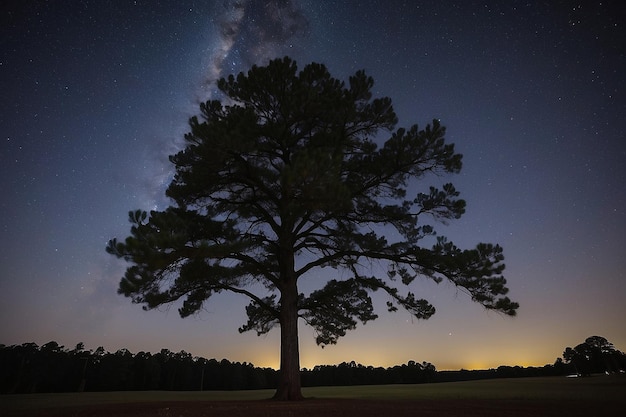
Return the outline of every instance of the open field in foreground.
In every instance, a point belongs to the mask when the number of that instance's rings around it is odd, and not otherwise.
[[[582,378],[551,377],[489,380],[433,384],[305,388],[304,393],[308,400],[296,403],[279,403],[265,400],[273,394],[272,390],[221,392],[165,392],[161,391],[139,392],[84,393],[15,395],[0,396],[0,416],[125,416],[129,417],[148,416],[205,416],[209,417],[234,416],[339,416],[344,417],[399,416],[583,416],[626,415],[626,375],[584,377]]]

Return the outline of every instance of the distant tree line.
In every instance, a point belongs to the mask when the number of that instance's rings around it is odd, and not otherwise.
[[[0,345],[0,393],[27,393],[95,391],[170,390],[246,390],[275,388],[278,381],[278,372],[270,368],[259,368],[251,364],[196,357],[184,351],[176,353],[163,349],[155,354],[144,352],[134,354],[125,348],[112,353],[100,347],[95,350],[86,350],[81,342],[73,349],[67,349],[53,341],[40,346],[33,343],[9,346]],[[302,386],[325,386],[409,384],[500,378],[567,375],[574,374],[585,376],[594,373],[606,373],[623,372],[626,368],[626,355],[618,350],[603,337],[593,336],[573,348],[567,347],[562,358],[542,367],[501,366],[495,369],[481,370],[439,371],[431,363],[410,361],[406,364],[387,368],[360,365],[354,362],[345,362],[338,365],[323,365],[301,370]]]
[[[306,369],[301,370],[302,386],[340,386],[363,385],[406,384],[414,384],[431,382],[435,382],[437,373],[435,366],[427,362],[418,363],[410,360],[407,364],[386,368],[360,365],[353,361],[348,363],[344,362],[338,365],[326,365],[316,366],[310,370]]]
[[[159,353],[153,354],[146,352],[132,353],[125,348],[112,353],[100,347],[93,351],[84,349],[84,345],[80,343],[71,351],[55,342],[50,342],[39,347],[33,343],[11,346],[0,345],[0,393],[65,392],[88,391],[167,390],[238,390],[275,388],[276,378],[276,371],[270,368],[258,368],[251,364],[195,357],[184,351],[175,353],[163,348]]]

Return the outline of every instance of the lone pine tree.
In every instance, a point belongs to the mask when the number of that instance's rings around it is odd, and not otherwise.
[[[179,300],[182,318],[198,312],[211,296],[227,290],[248,297],[247,321],[239,330],[265,334],[278,325],[281,333],[280,380],[275,399],[301,400],[298,330],[299,318],[315,330],[318,345],[334,344],[358,323],[377,319],[370,294],[377,291],[385,293],[389,312],[402,307],[420,320],[434,315],[435,307],[409,290],[416,278],[447,280],[487,308],[515,316],[518,305],[506,296],[502,247],[480,242],[474,249],[462,250],[444,237],[436,234],[432,223],[460,218],[466,207],[452,183],[407,196],[407,187],[430,174],[459,173],[462,158],[444,138],[445,128],[436,120],[421,130],[416,126],[396,129],[397,119],[390,98],[372,98],[373,79],[359,70],[346,83],[332,77],[323,64],[311,63],[299,71],[295,62],[286,57],[217,82],[225,98],[200,104],[201,118],[191,117],[185,148],[169,158],[177,171],[166,193],[174,204],[163,211],[130,211],[131,232],[124,242],[112,239],[106,250],[130,263],[117,291],[148,309]],[[298,290],[300,280],[316,280],[310,272],[318,268],[332,268],[343,272],[306,295]],[[365,265],[373,260],[389,269],[379,277]]]

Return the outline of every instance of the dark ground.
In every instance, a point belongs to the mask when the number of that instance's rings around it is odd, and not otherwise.
[[[408,400],[396,401],[362,400],[311,399],[294,403],[267,401],[213,401],[136,403],[80,407],[63,407],[35,410],[12,410],[2,416],[11,417],[15,416],[24,417],[108,417],[112,416],[135,417],[153,416],[174,417],[223,417],[227,416],[266,417],[310,416],[333,417],[415,416],[426,417],[460,416],[467,417],[485,416],[502,417],[541,416],[587,417],[600,416],[626,416],[626,399],[608,402],[598,401],[517,400]]]

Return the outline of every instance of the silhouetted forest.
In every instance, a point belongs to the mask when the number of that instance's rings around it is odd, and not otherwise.
[[[24,393],[100,391],[151,390],[244,390],[275,388],[279,372],[270,368],[258,368],[251,364],[195,357],[184,351],[176,353],[163,349],[155,354],[144,352],[134,354],[124,348],[112,353],[99,346],[95,351],[85,349],[81,342],[71,351],[53,341],[40,346],[33,343],[9,346],[0,345],[0,393]],[[581,376],[604,372],[623,372],[626,368],[626,355],[613,347],[605,338],[593,336],[574,348],[566,347],[563,357],[550,364],[541,367],[501,366],[496,369],[481,370],[437,371],[431,363],[410,361],[406,364],[387,368],[366,366],[353,362],[336,365],[324,365],[302,370],[302,386],[326,386],[392,384],[412,384],[495,378],[568,375],[577,374]]]

